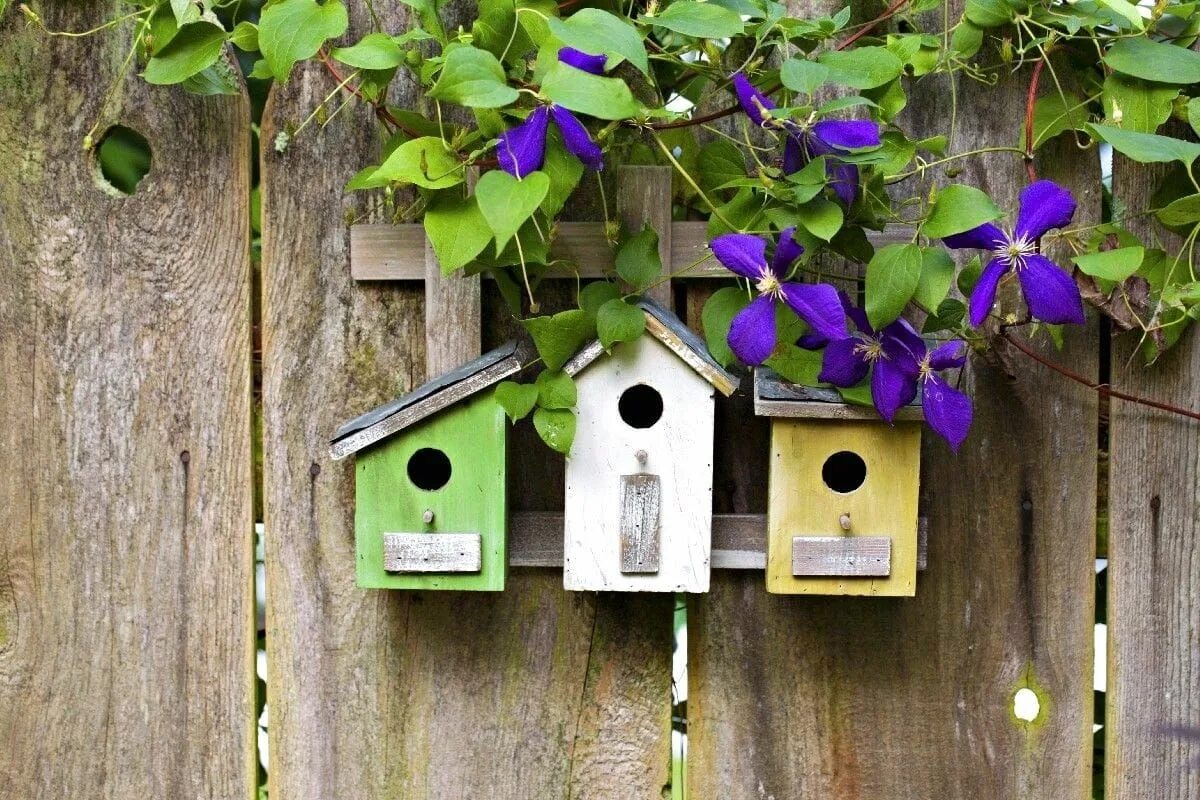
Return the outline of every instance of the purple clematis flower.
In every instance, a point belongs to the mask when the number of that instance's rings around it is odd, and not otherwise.
[[[737,233],[725,234],[714,239],[710,246],[718,261],[729,270],[754,282],[759,295],[733,318],[728,336],[729,346],[743,363],[754,366],[760,365],[770,357],[776,346],[775,310],[780,300],[794,311],[817,334],[830,340],[846,337],[844,314],[835,288],[827,284],[807,284],[785,281],[787,270],[804,249],[794,238],[794,227],[781,232],[779,242],[769,264],[766,257],[767,240],[756,236]]]
[[[854,306],[845,292],[838,292],[845,315],[854,323],[856,330],[839,338],[829,338],[810,333],[798,341],[799,346],[813,350],[824,347],[822,369],[818,376],[819,381],[843,388],[857,386],[870,372],[872,401],[880,415],[888,422],[892,421],[897,410],[915,397],[915,352],[924,347],[920,337],[907,321],[898,319],[877,332],[870,324],[864,311]]]
[[[523,123],[507,130],[500,136],[497,151],[499,167],[515,177],[521,178],[541,168],[544,163],[548,125],[552,120],[557,127],[567,150],[588,168],[597,171],[603,169],[603,154],[600,147],[594,142],[584,125],[569,110],[557,105],[552,104],[536,107]],[[589,54],[569,47],[559,49],[558,57],[561,62],[598,76],[603,73],[606,56]]]
[[[735,73],[732,78],[735,93],[743,110],[752,121],[761,127],[782,127],[787,132],[783,160],[783,169],[786,175],[798,171],[816,157],[831,156],[826,169],[836,194],[848,207],[857,197],[860,174],[857,165],[838,163],[836,157],[857,149],[881,145],[878,126],[870,120],[825,120],[817,122],[810,127],[803,127],[793,121],[776,119],[770,114],[777,106],[772,100],[757,90],[743,74]]]
[[[991,251],[993,256],[984,269],[969,300],[969,320],[972,326],[980,326],[994,305],[998,283],[1009,271],[1015,271],[1032,318],[1051,324],[1084,323],[1085,319],[1080,293],[1071,276],[1038,251],[1038,240],[1049,230],[1067,225],[1075,213],[1076,201],[1068,190],[1049,180],[1039,180],[1022,191],[1016,225],[1011,234],[988,222],[968,231],[944,238],[943,242],[952,249],[975,249]]]
[[[929,427],[945,439],[953,452],[957,452],[968,433],[973,419],[973,409],[969,397],[951,386],[938,373],[944,370],[962,367],[966,360],[966,346],[964,342],[955,340],[941,344],[932,351],[928,351],[922,342],[916,362],[917,369],[916,382],[920,386],[924,416]]]

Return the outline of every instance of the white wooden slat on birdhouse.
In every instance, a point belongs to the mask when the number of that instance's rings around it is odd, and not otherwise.
[[[829,576],[834,577],[887,577],[891,572],[891,538],[884,536],[830,537],[814,537],[798,536],[793,538],[792,569],[793,575],[799,577]]]
[[[480,571],[482,562],[482,546],[481,535],[477,533],[404,533],[386,532],[384,536],[384,568],[387,572],[406,573],[439,572],[471,573]]]
[[[713,387],[657,338],[646,334],[637,341],[617,344],[610,355],[601,355],[578,373],[578,428],[566,469],[566,497],[564,519],[564,586],[570,590],[600,590],[706,592],[709,586],[714,412]],[[656,475],[660,480],[659,567],[655,573],[626,573],[622,571],[621,524],[621,476],[641,473]],[[633,427],[620,415],[620,398],[630,388],[643,383],[661,396],[662,417],[648,427]]]
[[[621,543],[621,572],[626,573],[657,573],[660,564],[659,523],[661,503],[661,483],[657,475],[640,473],[621,476],[621,498],[619,532]]]

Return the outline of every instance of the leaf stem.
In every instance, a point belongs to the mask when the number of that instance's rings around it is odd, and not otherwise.
[[[652,133],[652,138],[669,161],[689,185],[704,201],[709,207],[714,216],[715,216],[732,231],[740,231],[739,227],[731,223],[720,210],[708,197],[687,171],[681,165],[670,150],[656,133]]]

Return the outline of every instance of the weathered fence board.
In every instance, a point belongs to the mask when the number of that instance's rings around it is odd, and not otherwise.
[[[1197,593],[1200,558],[1200,423],[1112,398],[1110,436],[1108,647],[1109,659],[1105,756],[1106,797],[1115,800],[1197,800],[1200,795],[1200,598]],[[1112,384],[1116,389],[1195,410],[1200,409],[1200,349],[1193,330],[1153,366],[1146,368],[1135,350],[1139,334],[1127,333],[1112,346]],[[1163,173],[1114,157],[1113,194],[1134,210],[1157,207],[1152,195]],[[1131,221],[1129,226],[1153,242],[1157,236],[1174,255],[1182,241],[1143,219]],[[1187,268],[1186,254],[1179,268]]]
[[[106,93],[130,46],[128,27],[85,39],[52,38],[36,30],[11,5],[0,21],[0,387],[0,762],[0,796],[7,798],[247,798],[253,791],[253,524],[250,426],[249,111],[245,97],[199,98],[126,76],[104,109]],[[139,130],[152,147],[152,168],[131,197],[103,188],[94,155],[82,148],[83,137],[98,117]],[[70,30],[88,29],[122,12],[120,3],[41,3],[48,27]]]
[[[929,516],[929,563],[912,600],[768,596],[758,573],[714,572],[711,594],[691,598],[689,616],[689,798],[755,798],[768,797],[921,799],[933,797],[1078,798],[1090,797],[1092,565],[1096,468],[1096,400],[1092,393],[1022,361],[1016,382],[976,359],[963,382],[977,397],[972,435],[957,457],[930,433],[925,435],[921,512]],[[1079,220],[1097,219],[1101,193],[1095,157],[1066,145],[1043,165],[1047,174],[1073,187],[1081,201]],[[1011,157],[964,160],[962,181],[979,186],[1010,208],[1024,182],[1024,168]],[[1013,115],[960,113],[954,151],[1015,140],[1018,128]],[[903,124],[913,130],[944,127],[947,83],[927,77]],[[994,88],[959,87],[959,106],[1023,107],[1023,87],[1011,79]],[[1070,331],[1065,353],[1046,350],[1084,374],[1095,375],[1094,332]],[[1013,694],[1026,686],[1039,695],[1042,714],[1029,724],[1013,717]],[[745,489],[724,498],[717,511],[761,512],[763,493]],[[718,414],[719,442],[758,438],[752,426]],[[742,449],[729,448],[717,463],[749,458]]]
[[[510,574],[505,593],[484,595],[363,591],[353,584],[353,466],[327,460],[327,439],[341,420],[422,382],[426,369],[422,284],[357,285],[349,272],[347,210],[359,216],[369,209],[362,197],[342,194],[344,182],[375,156],[378,139],[368,114],[351,110],[323,129],[297,138],[284,154],[264,153],[264,283],[267,566],[271,647],[271,794],[281,798],[656,797],[669,781],[670,597],[650,599],[565,593],[560,570],[525,569]],[[265,117],[263,140],[269,142],[288,121],[305,117],[333,85],[321,68],[306,65],[274,92]],[[523,485],[512,487],[513,508],[543,510],[527,501],[561,487],[561,464],[522,432],[514,448]],[[486,321],[512,320],[486,291],[483,300]],[[378,9],[389,30],[403,30],[403,11]],[[365,9],[355,9],[357,30],[365,29]],[[482,335],[507,336],[492,323]],[[395,98],[410,107],[415,97]]]

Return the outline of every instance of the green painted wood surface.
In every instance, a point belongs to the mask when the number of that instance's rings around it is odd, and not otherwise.
[[[506,416],[489,389],[356,455],[355,528],[358,586],[387,589],[442,589],[495,591],[504,590],[506,570]],[[425,532],[480,533],[482,540],[482,563],[480,573],[395,574],[383,570],[383,533],[388,532]],[[410,457],[424,447],[443,451],[452,463],[450,479],[442,488],[430,491],[419,488],[409,478],[407,468]],[[434,513],[432,525],[422,521],[426,509]]]

